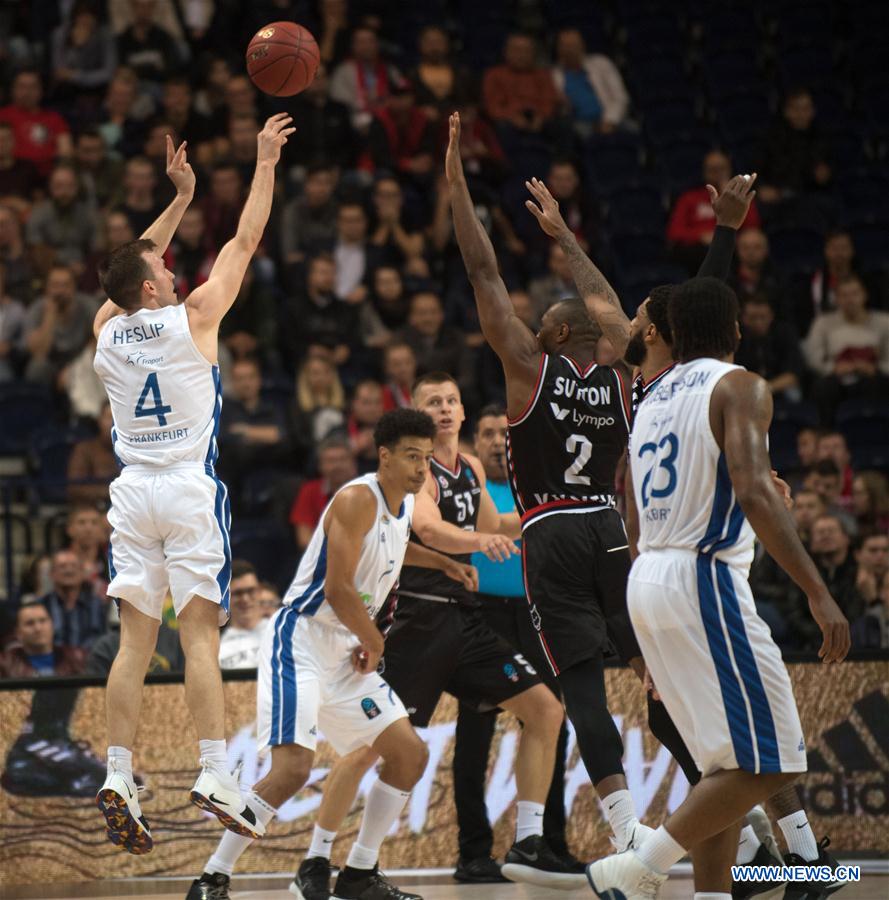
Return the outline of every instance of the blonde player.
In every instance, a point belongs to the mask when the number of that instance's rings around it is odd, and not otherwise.
[[[110,596],[120,601],[121,643],[107,683],[108,776],[97,797],[110,841],[135,854],[147,853],[153,846],[150,828],[141,810],[132,771],[132,750],[139,717],[144,676],[155,646],[164,596],[171,591],[186,659],[185,694],[200,741],[201,772],[191,792],[191,802],[215,814],[229,830],[259,838],[265,829],[243,800],[236,780],[227,768],[222,681],[218,664],[219,626],[228,619],[230,568],[228,497],[225,486],[216,477],[217,435],[222,399],[217,354],[219,324],[237,296],[245,272],[263,234],[272,203],[275,166],[292,128],[290,116],[281,113],[269,119],[259,134],[255,176],[234,237],[221,250],[207,281],[181,302],[174,290],[174,277],[161,258],[192,197],[195,181],[183,144],[175,154],[168,137],[168,173],[177,188],[177,197],[142,237],[113,251],[99,275],[108,299],[97,314],[93,328],[98,342],[94,366],[110,398],[114,424],[111,438],[122,472],[111,486]]]

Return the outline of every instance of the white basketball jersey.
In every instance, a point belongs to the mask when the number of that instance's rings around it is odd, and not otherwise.
[[[364,537],[355,576],[355,587],[362,599],[370,617],[374,618],[398,580],[408,543],[415,498],[413,494],[407,494],[397,515],[390,512],[375,473],[369,474],[355,479],[344,485],[341,491],[353,485],[367,485],[373,493],[376,501],[376,520]],[[324,586],[327,570],[327,536],[324,530],[324,525],[330,506],[330,502],[324,511],[298,567],[295,577],[284,597],[284,604],[296,607],[300,613],[311,616],[324,624],[346,630],[324,597]]]
[[[712,433],[709,416],[711,395],[718,382],[728,373],[741,367],[706,358],[678,365],[649,392],[639,407],[632,431],[630,453],[634,494],[638,511],[640,532],[639,549],[641,553],[652,550],[679,549],[703,553],[740,566],[750,566],[754,550],[754,534],[736,499],[729,476],[725,458]]]
[[[222,402],[221,380],[218,367],[210,363],[197,348],[191,335],[185,304],[143,310],[113,318],[102,329],[99,335],[94,365],[110,399],[114,423],[112,434],[115,454],[122,465],[136,464],[162,466],[183,462],[200,462],[213,467],[218,455],[217,434]]]

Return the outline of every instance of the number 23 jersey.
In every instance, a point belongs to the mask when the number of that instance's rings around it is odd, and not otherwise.
[[[527,407],[520,416],[509,421],[507,448],[510,477],[518,509],[526,525],[533,518],[562,511],[613,507],[616,467],[626,447],[630,416],[628,398],[619,374],[611,367],[591,364],[584,369],[568,357],[543,355],[534,391]]]
[[[707,358],[678,365],[650,391],[639,405],[630,442],[630,459],[633,487],[640,527],[639,552],[675,549],[696,552],[744,567],[752,562],[754,548],[754,534],[735,497],[724,453],[717,444],[710,425],[710,401],[714,388],[726,374],[741,367]]]
[[[218,366],[211,364],[198,349],[192,337],[185,304],[143,310],[113,318],[102,329],[99,335],[94,365],[110,399],[114,423],[112,434],[114,451],[121,465],[137,464],[163,466],[184,462],[198,462],[213,467],[218,457],[217,436],[222,403],[221,381]]]

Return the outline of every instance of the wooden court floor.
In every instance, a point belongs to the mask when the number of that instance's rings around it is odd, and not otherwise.
[[[569,892],[548,890],[524,885],[499,885],[469,886],[445,883],[413,885],[405,883],[403,887],[421,895],[426,900],[592,900],[594,896],[591,891],[580,890]],[[836,894],[837,900],[887,900],[889,896],[889,876],[864,875],[860,883],[849,885]],[[127,890],[130,886],[124,887],[125,893],[111,894],[102,893],[103,900],[129,900],[137,895],[142,900],[170,900],[174,898],[184,898],[186,892],[180,886],[162,880],[156,885],[160,892],[147,893],[154,888],[144,882],[132,886],[135,890]],[[251,884],[238,884],[232,895],[232,900],[294,900],[285,886],[272,888],[265,886],[256,888]],[[686,877],[672,877],[661,890],[660,897],[664,900],[691,900],[693,893],[692,881]],[[51,900],[80,900],[91,895],[88,886],[84,885],[70,897],[61,898],[57,895]],[[30,893],[26,895],[33,900],[49,900]],[[4,890],[3,895],[10,898],[17,896]],[[764,894],[760,898],[767,900],[772,895]]]

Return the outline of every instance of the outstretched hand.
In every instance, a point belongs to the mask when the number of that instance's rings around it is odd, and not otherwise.
[[[191,166],[187,161],[186,152],[187,141],[183,141],[179,148],[174,151],[172,137],[168,134],[166,138],[166,172],[176,188],[178,194],[192,196],[194,191],[196,179]]]
[[[258,150],[257,157],[257,162],[271,162],[275,165],[280,158],[281,149],[291,134],[295,132],[296,128],[291,126],[292,118],[288,113],[278,113],[267,120],[262,130],[257,137]]]
[[[721,193],[712,185],[706,185],[716,217],[717,224],[732,228],[736,230],[743,224],[756,193],[753,187],[756,181],[757,173],[750,175],[736,175],[728,182]]]
[[[460,148],[461,127],[459,113],[454,111],[449,117],[449,138],[445,161],[445,173],[449,183],[455,183],[463,178],[463,169]]]
[[[544,183],[535,177],[524,183],[539,205],[530,200],[525,201],[526,208],[534,215],[543,231],[551,237],[556,238],[568,231],[568,227],[559,211],[559,204],[551,194]]]

